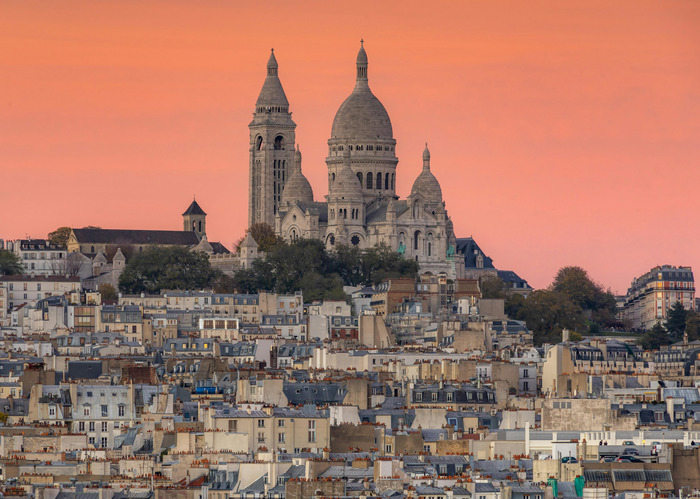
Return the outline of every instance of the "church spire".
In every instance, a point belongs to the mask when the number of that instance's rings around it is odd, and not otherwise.
[[[426,170],[430,170],[430,150],[429,152],[427,141],[423,153],[423,169]]]
[[[267,63],[267,75],[264,83],[256,103],[256,112],[280,112],[287,113],[289,104],[278,75],[278,63],[274,54],[274,49],[271,49],[271,53]]]
[[[274,48],[271,49],[271,54],[267,64],[267,75],[270,76],[277,76],[278,74],[278,64],[274,54]]]
[[[357,58],[356,67],[357,65],[356,87],[368,87],[368,62],[367,55],[364,48],[364,41],[365,40],[361,39],[361,47],[358,53]]]

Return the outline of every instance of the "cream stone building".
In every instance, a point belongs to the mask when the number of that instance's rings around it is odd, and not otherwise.
[[[427,144],[422,156],[423,169],[414,182],[409,196],[402,200],[395,193],[398,159],[391,120],[385,108],[370,89],[368,81],[368,61],[365,49],[361,47],[357,57],[355,88],[340,106],[333,121],[326,160],[328,171],[328,194],[323,201],[315,201],[311,185],[302,172],[300,149],[295,144],[295,124],[289,111],[289,104],[278,75],[278,64],[273,51],[267,65],[267,76],[257,101],[253,120],[250,124],[249,224],[264,222],[274,227],[278,235],[289,241],[301,238],[315,238],[323,240],[328,250],[342,244],[366,248],[381,243],[417,261],[423,271],[443,272],[454,278],[464,276],[464,258],[456,255],[456,238],[443,199],[440,184],[431,171],[430,154]]]

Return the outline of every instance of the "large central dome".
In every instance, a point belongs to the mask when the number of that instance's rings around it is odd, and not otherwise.
[[[389,115],[380,101],[374,96],[369,87],[367,77],[367,54],[362,46],[357,58],[357,76],[356,85],[352,93],[341,105],[334,118],[331,134],[331,139],[346,139],[350,140],[378,139],[393,140],[393,131]]]

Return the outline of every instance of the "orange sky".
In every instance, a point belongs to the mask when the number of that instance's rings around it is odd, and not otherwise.
[[[389,112],[397,142],[399,195],[406,196],[421,167],[421,152],[426,141],[458,237],[472,235],[499,268],[514,270],[536,287],[547,286],[559,266],[580,264],[604,285],[623,293],[633,278],[657,264],[700,265],[699,195],[700,175],[700,11],[699,1],[430,1],[277,2],[191,1],[7,1],[0,3],[0,238],[41,237],[58,226],[98,225],[107,228],[181,229],[181,215],[194,195],[208,214],[208,236],[229,246],[242,234],[247,220],[248,128],[270,50],[274,46],[303,154],[303,168],[319,200],[326,194],[326,143],[335,111],[354,86],[355,57],[362,36],[368,53],[370,86]]]

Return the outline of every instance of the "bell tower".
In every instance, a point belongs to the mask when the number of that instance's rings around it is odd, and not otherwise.
[[[267,75],[256,103],[254,117],[249,125],[250,135],[249,188],[249,210],[248,225],[263,222],[275,227],[275,216],[278,212],[285,183],[291,173],[294,162],[296,125],[292,119],[289,110],[289,104],[278,76],[278,64],[273,50],[267,64]]]
[[[195,232],[195,233],[200,241],[206,233],[206,214],[194,199],[183,215],[183,231]]]

